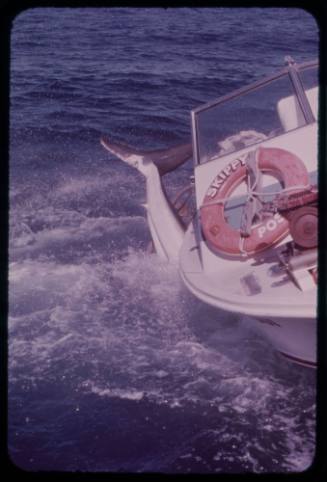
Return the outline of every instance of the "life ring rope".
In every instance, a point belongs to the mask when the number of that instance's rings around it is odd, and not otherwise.
[[[283,190],[277,191],[265,192],[255,191],[256,196],[272,196],[299,190],[306,190],[311,188],[311,184],[307,184],[305,185],[298,185],[286,188],[281,189]],[[200,208],[214,205],[223,204],[232,198],[228,197],[230,196],[224,198],[207,202],[201,204]],[[248,197],[253,197],[253,194],[249,196],[249,193],[246,193],[245,196],[248,196],[247,199],[248,200]]]
[[[239,242],[239,247],[240,253],[242,257],[246,257],[248,254],[248,253],[244,248],[245,239],[247,239],[244,236],[240,235]]]

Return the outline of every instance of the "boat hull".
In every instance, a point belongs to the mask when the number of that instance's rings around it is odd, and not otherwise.
[[[247,317],[246,322],[253,330],[265,338],[273,347],[277,351],[285,358],[292,362],[312,368],[316,368],[317,364],[317,322],[316,318],[292,318],[268,317]]]
[[[203,241],[200,236],[196,236],[196,223],[192,224],[186,232],[180,255],[179,271],[184,284],[196,297],[220,310],[237,313],[245,319],[246,323],[269,342],[275,350],[292,362],[311,367],[316,367],[317,324],[316,301],[316,289],[313,288],[307,291],[301,291],[294,284],[291,279],[281,282],[268,276],[269,269],[276,262],[272,260],[254,266],[251,259],[245,260],[239,263],[232,263],[227,260],[219,259],[219,268],[212,272],[205,270],[202,262],[200,245]],[[248,293],[243,289],[242,278],[245,274],[255,272],[260,290],[256,293]]]

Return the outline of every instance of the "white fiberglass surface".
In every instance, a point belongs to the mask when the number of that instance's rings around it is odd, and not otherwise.
[[[306,166],[309,176],[310,184],[316,184],[317,180],[317,124],[312,124],[301,129],[295,130],[277,138],[271,139],[262,144],[264,147],[274,147],[287,150],[301,159]],[[196,167],[195,172],[197,205],[199,209],[203,203],[204,198],[211,184],[221,169],[219,167],[222,161],[224,161],[224,167],[235,160],[233,153],[221,159],[217,159],[211,162]],[[201,262],[204,273],[221,273],[224,268],[226,260],[226,273],[231,274],[234,269],[239,270],[244,263],[240,263],[238,259],[229,259],[225,260],[210,249],[204,239],[198,244],[201,252]],[[237,229],[240,225],[240,217],[242,213],[246,188],[245,183],[243,183],[232,193],[232,197],[226,202],[226,208],[225,213],[228,223]],[[279,191],[282,185],[272,176],[264,175],[264,190],[272,192]],[[275,289],[270,292],[269,296],[276,296],[278,291],[283,295],[284,291]],[[233,273],[234,279],[239,279],[241,274],[242,273]],[[291,241],[290,235],[281,242]],[[224,276],[224,285],[222,288],[226,287],[226,279]],[[257,271],[259,267],[253,267],[252,269]],[[202,228],[198,225],[199,233]],[[267,251],[262,254],[266,257]]]
[[[316,290],[312,283],[312,288],[302,292],[285,273],[275,276],[270,276],[270,268],[278,263],[278,259],[274,250],[266,250],[264,263],[261,257],[233,260],[215,256],[215,263],[210,262],[210,258],[206,257],[206,253],[201,249],[202,256],[199,258],[199,250],[194,249],[196,241],[193,228],[189,228],[184,240],[183,247],[181,251],[180,268],[184,282],[194,294],[208,303],[229,311],[245,313],[249,315],[264,316],[270,315],[295,317],[302,316],[316,317]],[[254,276],[261,289],[257,294],[249,294],[241,280],[248,276]]]

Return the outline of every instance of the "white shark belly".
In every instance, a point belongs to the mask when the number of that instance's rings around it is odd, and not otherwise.
[[[168,261],[178,261],[179,253],[184,237],[184,230],[177,218],[165,195],[159,173],[157,167],[152,163],[148,168],[146,180],[147,206],[146,205],[148,222],[152,238],[157,254]]]
[[[179,257],[179,253],[184,237],[184,229],[166,195],[160,176],[174,169],[185,162],[192,155],[192,150],[190,144],[185,144],[164,150],[148,151],[143,151],[137,150],[130,146],[115,143],[106,138],[101,138],[101,144],[110,152],[126,163],[135,168],[145,176],[146,180],[146,189],[147,201],[145,206],[147,210],[147,218],[150,231],[154,246],[157,253],[160,257],[170,262],[177,262]]]

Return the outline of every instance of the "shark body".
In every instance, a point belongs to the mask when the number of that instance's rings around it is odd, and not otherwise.
[[[189,159],[192,155],[192,148],[191,144],[185,144],[167,149],[144,151],[126,145],[113,142],[106,137],[102,137],[100,142],[104,148],[126,163],[135,168],[144,175],[146,182],[146,195],[147,201],[145,205],[147,212],[147,219],[155,249],[158,255],[162,258],[170,262],[177,262],[184,235],[184,228],[180,220],[176,214],[166,193],[161,178],[161,176],[175,169]]]

